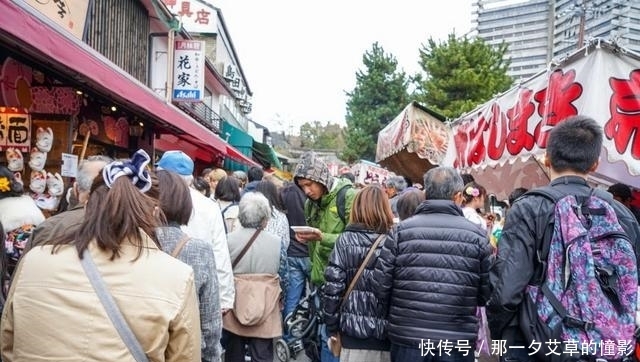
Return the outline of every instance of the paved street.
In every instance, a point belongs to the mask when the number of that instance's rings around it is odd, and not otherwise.
[[[297,358],[292,358],[288,361],[303,362],[310,362],[310,359],[305,355],[304,351],[302,351],[298,354]],[[498,362],[499,360],[500,359],[496,356],[481,356],[478,361],[479,362]],[[279,362],[278,357],[274,358],[274,362]]]

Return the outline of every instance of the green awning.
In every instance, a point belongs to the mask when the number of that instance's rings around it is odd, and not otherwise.
[[[221,134],[224,138],[226,137],[228,143],[240,152],[250,158],[252,158],[252,149],[254,140],[249,134],[225,121],[221,121]],[[225,158],[223,167],[227,170],[234,171],[238,170],[247,171],[249,167],[246,165],[232,160],[228,158]]]
[[[253,155],[253,159],[262,165],[266,168],[272,167],[275,168],[282,169],[282,165],[275,152],[272,147],[267,144],[254,141],[252,151]]]

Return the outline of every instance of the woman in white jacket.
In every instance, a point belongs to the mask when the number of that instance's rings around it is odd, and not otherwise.
[[[24,193],[23,184],[16,179],[13,172],[3,166],[0,166],[0,222],[4,229],[4,234],[6,241],[3,245],[4,254],[3,259],[7,263],[3,265],[2,282],[2,292],[4,298],[8,290],[8,282],[22,254],[33,229],[45,220],[45,217],[32,198]]]

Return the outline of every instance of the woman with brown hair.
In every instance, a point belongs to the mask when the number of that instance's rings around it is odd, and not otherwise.
[[[140,149],[131,160],[112,162],[106,166],[92,184],[84,219],[73,241],[62,240],[56,245],[48,245],[34,248],[24,255],[16,271],[2,317],[0,336],[2,359],[8,361],[82,360],[87,361],[132,361],[137,343],[148,361],[201,361],[198,301],[194,286],[194,274],[190,267],[160,250],[155,231],[161,223],[162,213],[157,207],[157,201],[145,194],[151,187],[151,179],[147,167],[150,157]],[[85,270],[92,271],[92,261],[98,278],[102,281],[124,320],[123,324],[111,323],[112,314],[107,312]],[[128,326],[133,335],[126,343],[119,333]]]
[[[383,242],[378,243],[374,253],[365,266],[362,273],[349,294],[345,295],[367,255],[379,238],[384,241],[385,236],[393,225],[393,214],[385,191],[378,185],[368,185],[356,195],[351,211],[349,224],[337,240],[325,272],[326,283],[324,289],[323,308],[328,334],[335,337],[338,333],[343,347],[340,356],[340,361],[354,362],[359,361],[377,362],[390,361],[390,344],[386,337],[387,322],[385,301],[377,299],[374,292],[378,284],[373,278],[373,270]]]
[[[240,227],[239,226],[238,216],[239,210],[238,205],[241,197],[240,188],[240,184],[237,178],[233,177],[225,177],[218,182],[215,190],[214,197],[220,208],[226,232],[228,234]]]

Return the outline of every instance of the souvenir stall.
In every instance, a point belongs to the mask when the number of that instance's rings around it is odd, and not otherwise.
[[[152,152],[153,136],[146,121],[138,118],[94,95],[87,89],[82,90],[51,71],[30,63],[18,55],[5,51],[0,45],[0,88],[0,164],[7,166],[23,183],[40,208],[47,212],[55,211],[66,187],[76,175],[78,160],[91,155],[101,154],[115,158],[128,157],[132,149],[144,148]]]
[[[635,188],[640,188],[640,56],[605,41],[595,40],[584,48],[569,56],[560,63],[520,84],[453,122],[450,143],[454,146],[449,148],[442,164],[454,166],[473,175],[477,181],[502,200],[516,187],[531,188],[547,184],[549,179],[543,160],[549,131],[562,120],[574,115],[585,115],[593,118],[602,125],[605,136],[599,166],[588,180],[595,186],[605,187],[613,183],[620,182]]]
[[[425,107],[414,101],[407,106],[398,116],[379,132],[376,153],[376,162],[390,170],[400,175],[409,177],[415,183],[422,183],[424,174],[427,170],[440,164],[449,148],[450,138],[450,131],[448,126],[444,123],[445,117]]]
[[[127,72],[102,54],[129,54],[135,50],[140,57],[148,56],[146,47],[123,49],[112,44],[103,49],[101,53],[81,40],[83,31],[78,38],[56,22],[57,16],[49,16],[24,2],[0,1],[0,108],[0,164],[12,164],[12,168],[18,171],[26,187],[46,210],[54,210],[59,197],[49,198],[57,193],[55,182],[61,180],[68,187],[75,176],[78,160],[91,155],[102,154],[116,158],[129,157],[133,151],[142,148],[154,157],[160,156],[154,150],[184,149],[197,163],[217,164],[234,150],[212,130],[191,117],[157,94],[143,82],[148,68],[135,61]],[[162,29],[167,25],[146,10],[139,9],[138,16]],[[132,2],[119,0],[118,15],[126,15]],[[80,21],[65,21],[62,25],[76,25],[77,30],[83,28]],[[111,34],[94,29],[93,37],[107,37]],[[148,34],[134,25],[140,39],[147,39]],[[54,186],[50,189],[46,186],[48,172]],[[114,28],[113,36],[124,33]],[[140,58],[124,56],[127,60]],[[55,7],[50,4],[40,4],[46,7]]]

